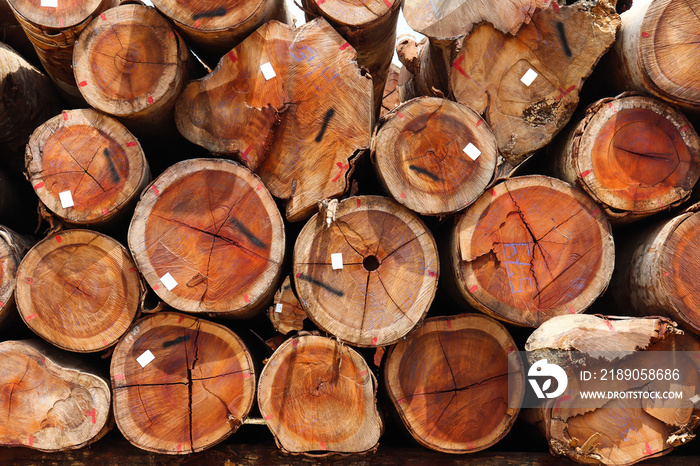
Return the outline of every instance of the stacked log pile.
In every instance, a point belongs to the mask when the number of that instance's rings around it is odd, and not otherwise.
[[[290,25],[286,3],[280,0],[202,2],[154,0],[155,6],[107,0],[7,0],[0,9],[7,39],[27,57],[0,42],[0,446],[22,446],[48,452],[79,448],[100,440],[112,427],[139,450],[183,456],[213,447],[256,423],[265,424],[280,450],[296,455],[370,454],[394,434],[436,451],[462,455],[501,444],[521,449],[509,433],[525,421],[540,428],[520,427],[527,446],[582,462],[625,465],[668,453],[691,440],[700,415],[692,397],[700,386],[697,361],[686,355],[700,355],[698,192],[700,141],[695,129],[700,105],[700,83],[697,79],[700,0],[569,0],[469,0],[302,1],[307,23]],[[675,409],[658,402],[616,400],[581,409],[577,404],[575,374],[633,361],[643,365],[661,351],[690,368],[681,388],[689,399]],[[566,395],[525,410],[528,367],[536,369],[544,358],[559,365],[572,381]],[[425,40],[395,36],[400,13]],[[622,352],[626,357],[574,358],[571,353]],[[640,387],[618,380],[611,387],[622,392]],[[391,64],[395,49],[404,67]]]

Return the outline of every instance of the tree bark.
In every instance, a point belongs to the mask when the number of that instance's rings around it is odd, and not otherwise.
[[[153,4],[157,10],[170,19],[178,31],[196,51],[197,55],[209,64],[215,64],[228,52],[266,22],[275,20],[285,23],[287,19],[285,5],[283,0],[227,0],[213,4],[205,4],[191,0],[184,1],[178,0],[154,0]]]
[[[285,248],[285,233],[281,215],[274,201],[260,179],[247,169],[233,162],[219,159],[191,159],[171,166],[145,190],[136,208],[129,230],[128,243],[140,271],[158,296],[169,305],[178,310],[235,318],[250,318],[268,306],[278,285]]]
[[[372,159],[381,180],[388,192],[401,204],[422,215],[445,215],[464,209],[481,195],[493,178],[499,153],[494,135],[478,114],[463,105],[443,99],[426,97],[417,98],[403,104],[380,121],[372,141]]]
[[[75,46],[73,57],[74,72],[80,91],[87,102],[96,109],[120,118],[135,131],[144,134],[150,132],[163,133],[172,127],[174,105],[186,82],[189,51],[183,39],[175,33],[168,21],[152,8],[138,4],[127,4],[106,11],[88,25]]]
[[[348,179],[354,168],[354,160],[358,153],[368,148],[372,123],[371,81],[359,68],[354,50],[322,17],[295,29],[274,21],[263,26],[223,58],[216,69],[206,77],[189,83],[177,103],[175,114],[178,129],[189,140],[219,154],[238,157],[250,168],[259,174],[272,194],[287,201],[286,216],[289,221],[304,220],[312,215],[319,200],[342,195],[349,187]],[[269,63],[276,76],[266,80],[260,67]]]
[[[104,11],[117,5],[119,0],[91,0],[87,2],[72,0],[60,1],[57,7],[43,6],[36,0],[7,0],[20,24],[31,42],[44,68],[62,93],[70,100],[77,104],[83,101],[82,97],[73,74],[72,63],[74,44],[81,33],[91,21]]]
[[[117,426],[130,443],[144,450],[168,454],[187,454],[204,450],[224,440],[237,430],[251,409],[255,394],[255,373],[252,360],[245,345],[235,333],[223,326],[178,313],[164,312],[141,319],[117,346],[112,357],[110,372],[114,397],[114,410]]]
[[[0,446],[20,446],[50,452],[80,448],[98,440],[108,432],[113,425],[111,410],[111,394],[107,380],[90,369],[86,369],[81,362],[42,341],[34,340],[0,342],[0,371],[3,375],[0,385],[0,397],[2,408],[0,418]]]
[[[32,45],[21,26],[18,22],[9,4],[8,0],[0,0],[0,41],[8,45],[15,50],[24,58],[35,66],[40,66],[40,62]]]
[[[26,147],[27,176],[42,203],[52,212],[69,224],[93,227],[109,225],[130,216],[141,192],[150,180],[150,171],[141,146],[133,135],[116,120],[90,109],[67,110],[38,127],[32,135]]]
[[[281,287],[275,295],[273,305],[269,308],[268,315],[271,322],[277,331],[285,335],[293,331],[301,331],[307,316],[305,311],[292,288],[290,277],[286,276]]]
[[[525,410],[523,418],[539,427],[546,436],[552,453],[565,456],[580,463],[622,466],[631,465],[648,458],[664,455],[693,438],[693,430],[699,420],[700,410],[693,408],[693,402],[686,399],[681,407],[664,408],[661,400],[657,401],[632,398],[600,400],[597,407],[594,401],[587,407],[582,407],[577,375],[581,368],[599,374],[603,369],[612,370],[620,366],[620,360],[605,360],[605,354],[629,353],[624,359],[624,367],[648,368],[659,361],[658,351],[674,352],[667,356],[682,373],[683,392],[690,398],[700,387],[697,363],[686,352],[700,350],[700,344],[692,337],[676,330],[675,324],[664,318],[635,319],[631,318],[608,318],[586,315],[556,317],[546,322],[530,336],[526,345],[530,362],[543,358],[563,368],[568,376],[567,395],[545,401],[540,407]],[[640,390],[638,381],[617,380],[605,383],[605,389],[613,391]],[[573,350],[590,355],[584,362],[566,355]],[[650,382],[642,389],[651,390],[657,388]]]
[[[427,448],[447,453],[463,453],[481,451],[501,440],[510,430],[519,412],[524,390],[524,374],[522,362],[514,351],[517,349],[508,331],[498,322],[480,314],[462,314],[454,317],[438,317],[427,319],[422,326],[389,350],[384,369],[384,380],[390,398],[402,421],[415,440]]]
[[[537,327],[546,320],[556,315],[582,312],[605,290],[612,274],[614,263],[614,246],[609,224],[597,205],[584,193],[559,180],[537,175],[512,178],[496,185],[482,196],[462,214],[453,230],[448,253],[451,259],[451,277],[458,293],[469,305],[491,316],[516,325]]]
[[[379,115],[388,74],[395,48],[396,30],[402,0],[371,0],[367,2],[354,3],[341,0],[326,0],[322,2],[311,0],[301,0],[308,18],[322,16],[344,37],[357,52],[357,60],[359,65],[365,67],[371,74],[374,87],[374,100],[375,116]]]
[[[14,319],[17,313],[15,305],[14,291],[15,291],[17,269],[26,252],[31,246],[29,241],[8,228],[0,225],[0,329]]]
[[[600,100],[589,107],[584,117],[555,143],[553,170],[556,176],[586,191],[604,210],[611,222],[621,223],[636,220],[678,205],[687,200],[700,174],[700,139],[685,116],[671,107],[656,99],[638,96],[629,96],[621,98]]]
[[[569,120],[577,106],[582,85],[602,55],[612,46],[620,21],[612,3],[606,0],[586,2],[538,11],[532,17],[531,23],[522,27],[515,36],[506,35],[489,24],[480,24],[462,41],[460,51],[455,56],[450,72],[450,89],[456,100],[483,114],[493,130],[503,157],[514,166],[524,160],[531,153],[545,146]]]
[[[700,309],[699,292],[695,286],[697,273],[700,269],[695,252],[700,245],[700,213],[688,212],[646,227],[635,234],[620,241],[619,259],[611,284],[610,292],[620,307],[632,315],[660,315],[669,317],[694,333],[700,334]]]
[[[258,403],[262,415],[281,449],[294,453],[325,453],[330,452],[357,453],[375,449],[383,430],[383,426],[376,407],[376,380],[362,356],[354,350],[333,339],[312,335],[296,336],[283,343],[265,365],[259,380]]]
[[[96,232],[85,230],[68,230],[42,240],[27,253],[18,268],[15,295],[18,311],[29,328],[47,341],[63,349],[76,352],[93,352],[103,350],[113,345],[127,330],[137,314],[141,291],[139,276],[125,248],[113,239]]]
[[[635,0],[630,8],[621,15],[622,25],[611,54],[612,64],[610,78],[626,90],[636,90],[647,93],[671,103],[696,112],[700,109],[700,79],[696,72],[700,60],[697,53],[697,38],[700,33],[699,9],[697,3],[671,0]]]
[[[354,346],[373,347],[390,345],[402,338],[423,319],[435,295],[439,271],[439,261],[435,242],[430,232],[416,215],[392,200],[377,196],[360,196],[346,199],[337,203],[337,208],[316,215],[307,223],[298,236],[294,251],[294,282],[298,297],[310,319],[325,331]]]
[[[24,168],[23,152],[29,138],[34,129],[53,115],[58,111],[57,96],[49,79],[24,59],[11,48],[0,43],[0,150],[2,154],[1,162],[20,173]]]

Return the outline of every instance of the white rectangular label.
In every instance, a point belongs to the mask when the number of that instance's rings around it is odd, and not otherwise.
[[[470,158],[474,161],[480,156],[481,152],[479,149],[470,142],[463,150]]]
[[[63,191],[65,192],[60,192],[59,195],[60,201],[63,208],[73,207],[74,206],[74,202],[70,191]]]
[[[161,281],[168,291],[170,291],[179,284],[177,282],[170,273],[166,273],[162,278],[161,276]]]
[[[343,264],[342,253],[332,253],[331,256],[332,265],[332,269],[335,270],[341,269],[343,268]]]
[[[527,72],[521,77],[521,81],[527,86],[529,87],[539,74],[532,69],[530,67]]]
[[[137,359],[137,361],[141,366],[143,368],[146,366],[156,358],[150,350],[146,350],[145,352],[140,355]]]
[[[277,313],[281,313],[283,310],[283,304],[279,303],[277,303],[275,307],[275,312]]]
[[[58,0],[41,0],[40,5],[43,7],[51,7],[56,8],[58,5]]]
[[[277,76],[269,61],[260,66],[260,68],[266,80],[269,80]]]

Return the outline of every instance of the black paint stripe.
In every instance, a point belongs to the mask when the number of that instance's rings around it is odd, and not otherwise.
[[[297,277],[300,279],[306,281],[310,283],[318,286],[335,295],[339,297],[344,297],[344,292],[333,287],[312,277],[302,273]]]
[[[235,227],[245,236],[256,246],[261,248],[265,248],[266,244],[259,239],[244,225],[240,222],[234,218],[230,219],[230,223]]]
[[[111,154],[108,148],[104,148],[103,152],[108,162],[109,169],[114,183],[118,183],[120,180],[120,178],[113,161],[111,157]]]
[[[182,336],[170,341],[167,341],[163,343],[162,347],[165,348],[187,341],[192,337],[188,334],[189,335]]]
[[[564,23],[559,21],[556,24],[562,44],[563,44],[564,51],[567,56],[570,57],[572,56],[572,52],[570,48],[566,37]]]
[[[215,10],[194,14],[192,17],[193,20],[195,20],[203,18],[218,17],[226,15],[227,12],[225,8],[222,7]]]
[[[326,112],[322,126],[318,134],[315,139],[316,142],[320,142],[322,139],[327,128],[329,122],[332,117],[333,117],[334,113],[334,110],[335,109],[331,108]]]
[[[415,166],[416,165],[409,165],[409,168],[420,174],[426,175],[434,181],[440,181],[439,177],[433,173],[423,168]]]

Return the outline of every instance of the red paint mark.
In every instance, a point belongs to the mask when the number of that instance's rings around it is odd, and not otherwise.
[[[611,322],[610,321],[606,319],[605,321],[606,325],[609,329],[610,331],[614,331],[614,329]]]
[[[340,50],[344,50],[350,46],[351,45],[347,42],[346,42],[340,46]]]
[[[462,75],[468,78],[470,77],[466,74],[466,73],[461,67],[461,62],[464,60],[465,56],[463,55],[460,57],[453,63],[453,67],[459,71]]]
[[[56,234],[55,239],[58,243],[61,243],[62,241],[61,237],[58,234],[57,236]]]
[[[40,182],[33,186],[34,189],[36,190],[41,188],[44,187],[44,182],[42,182],[44,181]]]
[[[80,87],[84,87],[87,86],[87,82],[85,81],[81,81],[79,84]]]
[[[295,339],[296,340],[293,340],[292,345],[295,349],[296,348],[298,344],[298,340]]]
[[[137,142],[133,141],[131,141],[126,144],[127,147],[133,147],[137,145]]]
[[[182,443],[180,442],[178,442],[177,447],[176,447],[178,452],[181,452],[182,450]]]
[[[478,127],[482,124],[482,120],[480,119],[479,119],[476,124],[476,127]]]
[[[250,300],[247,294],[244,294],[243,298],[245,303],[247,304],[250,303]]]
[[[324,442],[320,442],[320,446],[321,450],[325,450],[324,451],[326,450],[326,446]]]
[[[263,187],[263,185],[262,184],[258,184],[256,188],[257,191],[261,190]]]
[[[598,215],[600,213],[600,209],[596,209],[590,213],[592,214],[590,215],[594,216]]]
[[[670,276],[672,274],[669,272],[663,272],[663,276],[666,277]]]
[[[64,18],[61,18],[59,22],[59,27],[63,27],[64,25]]]
[[[648,441],[646,441],[645,444],[644,454],[649,455],[651,455],[655,453],[654,449],[653,451]]]
[[[157,284],[156,283],[153,287],[153,290],[156,291],[159,289],[159,285]]]
[[[437,276],[437,272],[432,270],[430,270],[427,272],[428,276],[433,277]]]
[[[509,346],[506,350],[506,353],[507,355],[515,351],[515,348],[513,346]]]
[[[251,151],[254,146],[253,147],[253,144],[249,145],[241,155],[241,157],[245,160],[249,159],[248,158],[248,155]]]
[[[363,377],[366,375],[367,375],[368,371],[367,370],[363,370],[359,375]]]
[[[201,24],[201,19],[200,21],[199,19],[195,21],[194,26],[197,30],[199,28]]]
[[[390,8],[393,6],[391,2],[388,0],[384,0],[385,5]]]
[[[557,101],[559,100],[577,88],[573,85],[568,88],[569,89],[563,90],[561,87],[559,88],[560,94],[556,99]]]
[[[102,213],[103,215],[107,215],[109,212],[109,210],[105,207],[103,208],[102,209]]]
[[[301,278],[300,277],[302,274],[301,273],[297,273],[295,277],[297,278]]]
[[[46,361],[46,358],[44,357],[42,357],[41,362],[42,365],[45,365]]]
[[[651,35],[650,34],[646,32],[642,32],[641,34],[643,38],[647,38]]]
[[[570,304],[567,309],[570,314],[574,314],[576,313],[574,309]]]
[[[452,324],[451,320],[453,319],[448,319],[447,321],[446,319],[446,324],[448,329],[451,329],[452,328]]]
[[[401,193],[400,197],[403,199],[406,199],[406,195],[405,193]]]
[[[67,112],[63,111],[65,112],[62,112],[63,117],[64,121],[67,121],[68,120],[68,116]]]
[[[149,105],[150,105],[154,103],[154,100],[152,96],[148,96],[147,101]]]
[[[356,201],[356,202],[358,209],[361,205],[361,200],[358,198]]]
[[[559,5],[555,2],[553,0],[552,5],[552,6],[556,13],[559,13],[560,11]]]
[[[106,346],[108,346],[108,343],[106,339],[104,337],[103,340],[103,344]]]
[[[93,407],[92,411],[84,411],[85,415],[91,417],[93,425],[94,424],[96,424],[96,409],[94,408]]]
[[[242,378],[247,379],[247,378],[251,378],[252,376],[252,374],[245,372],[243,373],[242,374]]]
[[[28,445],[31,446],[32,446],[34,442],[34,438],[33,436],[29,436],[28,441]]]
[[[26,321],[29,322],[33,320],[38,317],[38,314],[34,313],[26,317]]]
[[[349,165],[341,163],[342,162],[337,162],[336,165],[337,165],[339,169],[339,173],[331,180],[334,182],[338,181],[341,177],[344,171],[349,168]]]
[[[131,267],[127,270],[130,272],[135,272],[136,270],[136,268],[135,267]]]
[[[106,20],[106,16],[103,12],[102,14],[101,12],[100,17],[102,20]]]
[[[184,317],[183,316],[179,316],[178,319],[178,324],[180,324],[184,319]]]
[[[558,410],[560,406],[561,403],[567,401],[571,400],[571,395],[567,395],[563,396],[558,399],[557,400],[555,404],[555,409]]]
[[[0,308],[2,308],[3,307],[5,303],[1,301],[0,302]]]
[[[469,287],[469,292],[472,293],[473,293],[478,290],[478,286],[475,285],[470,288]]]
[[[495,188],[494,190],[493,188],[489,191],[493,198],[494,197],[496,196],[496,193]]]
[[[324,3],[326,1],[324,0],[317,0],[317,4],[320,5]]]
[[[582,178],[583,177],[584,177],[588,176],[591,172],[591,170],[586,170],[581,173]]]
[[[398,118],[402,118],[405,116],[399,111],[398,110],[397,115],[400,117]]]
[[[264,417],[265,420],[270,420],[274,418],[274,415],[272,414],[270,414]]]
[[[608,105],[611,109],[613,106],[613,105],[612,101],[610,102],[608,102]]]
[[[377,337],[373,337],[371,341],[371,342],[373,345],[377,345],[378,340]]]
[[[121,380],[125,379],[125,375],[121,374],[116,374],[115,376],[114,374],[114,379],[117,380]]]
[[[155,186],[157,185],[152,185],[151,188],[155,195],[158,196],[159,196],[160,193],[157,187]]]
[[[32,284],[34,283],[34,279],[32,277],[28,277],[27,279],[26,277],[26,282],[31,285]]]
[[[473,450],[474,448],[474,443],[472,441],[468,441],[467,444],[468,451],[469,450]]]
[[[234,63],[237,61],[237,56],[232,52],[234,51],[231,51],[227,53],[227,55],[233,64]]]
[[[175,33],[172,31],[168,34],[168,38],[171,39],[174,37],[175,37]]]
[[[689,126],[687,125],[686,125],[679,131],[684,132],[685,132],[689,130]]]

